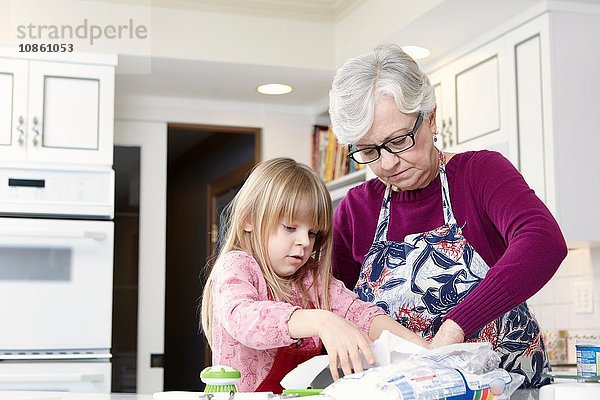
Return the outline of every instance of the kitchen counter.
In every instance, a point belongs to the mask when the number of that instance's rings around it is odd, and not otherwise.
[[[108,394],[84,393],[41,392],[4,392],[0,391],[0,400],[152,400],[154,396],[146,394],[120,394],[116,393]],[[511,400],[538,400],[538,389],[523,389],[517,391],[511,396]]]
[[[37,392],[31,391],[27,392],[19,391],[0,391],[0,400],[152,400],[154,396],[146,394],[125,394],[113,393],[109,394],[91,393],[50,392]]]

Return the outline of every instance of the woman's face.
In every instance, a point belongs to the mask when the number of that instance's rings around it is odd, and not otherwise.
[[[430,115],[425,115],[422,123],[416,131],[414,136],[415,144],[413,148],[397,154],[392,154],[382,148],[380,158],[368,165],[374,173],[378,177],[385,183],[390,183],[397,190],[413,190],[427,186],[436,176],[438,167],[437,152],[433,145],[433,134],[436,130],[435,111]],[[382,97],[376,101],[374,113],[374,122],[368,133],[355,144],[358,148],[370,145],[378,145],[394,137],[408,133],[413,129],[419,113],[406,114],[399,111],[393,99]]]

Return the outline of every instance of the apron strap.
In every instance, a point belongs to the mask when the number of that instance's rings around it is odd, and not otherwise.
[[[383,241],[387,241],[389,221],[390,209],[391,194],[392,190],[391,188],[391,184],[387,184],[383,199],[382,205],[380,211],[378,219],[377,227],[374,239],[374,242]]]
[[[445,224],[450,226],[458,224],[457,223],[451,206],[449,186],[445,169],[446,160],[444,152],[440,150],[439,153],[439,171],[441,182],[442,205],[443,205],[444,220]],[[375,242],[388,240],[388,231],[390,211],[390,207],[392,188],[391,184],[388,184],[385,191],[378,219],[377,228],[374,239]]]
[[[452,208],[450,197],[450,191],[445,168],[446,160],[445,154],[440,149],[439,154],[439,170],[441,182],[442,206],[443,204],[444,220],[445,224],[451,226],[457,224]]]

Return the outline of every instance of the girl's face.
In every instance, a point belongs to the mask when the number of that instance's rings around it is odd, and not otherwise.
[[[294,222],[280,221],[275,231],[269,236],[268,245],[268,252],[269,260],[276,274],[282,278],[288,277],[292,275],[306,264],[313,252],[313,248],[319,230],[302,222]]]
[[[412,190],[424,187],[437,175],[437,154],[434,150],[432,133],[436,130],[435,121],[435,111],[430,117],[425,116],[423,121],[414,134],[415,146],[402,153],[392,154],[383,149],[381,151],[381,157],[368,165],[372,170],[383,182],[391,184],[395,190]],[[367,134],[355,145],[359,148],[371,145],[378,145],[396,136],[409,133],[414,127],[418,114],[407,114],[400,112],[393,99],[382,97],[375,104],[373,125]]]

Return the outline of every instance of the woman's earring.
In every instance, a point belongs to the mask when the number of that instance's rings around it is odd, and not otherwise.
[[[437,142],[438,138],[437,137],[438,132],[436,130],[433,134],[433,141],[436,142]]]

